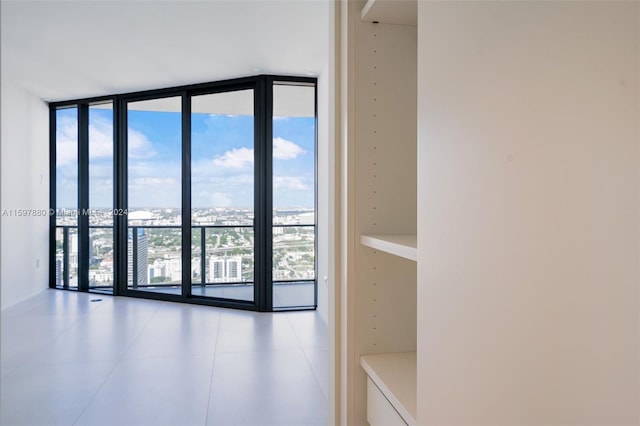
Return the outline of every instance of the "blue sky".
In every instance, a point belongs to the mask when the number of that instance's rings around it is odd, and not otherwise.
[[[217,207],[249,207],[253,205],[253,117],[236,115],[192,114],[192,204],[194,208]],[[133,209],[149,207],[180,207],[181,143],[181,118],[179,112],[129,111],[128,164],[129,182],[129,207]],[[274,165],[274,207],[314,207],[314,119],[310,117],[274,118]],[[112,152],[111,143],[112,125],[111,110],[90,108],[90,203],[92,208],[112,207]],[[58,110],[57,139],[58,143],[57,192],[59,207],[76,207],[77,160],[76,155],[77,109]]]

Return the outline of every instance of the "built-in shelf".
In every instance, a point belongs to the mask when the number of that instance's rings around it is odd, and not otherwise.
[[[387,399],[409,426],[417,425],[417,386],[416,382],[417,370],[417,363],[416,352],[404,352],[400,353],[361,355],[361,366]]]
[[[396,234],[374,235],[366,235],[362,234],[360,240],[362,245],[402,257],[410,260],[417,261],[417,239],[415,234]]]
[[[361,14],[362,21],[367,22],[378,22],[382,23],[406,25],[417,26],[417,0],[368,0],[362,9]]]

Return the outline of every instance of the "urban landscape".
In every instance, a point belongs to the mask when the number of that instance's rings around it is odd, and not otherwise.
[[[252,283],[254,278],[254,247],[253,210],[238,208],[192,209],[191,264],[191,283],[201,285]],[[182,256],[181,209],[156,209],[138,209],[128,212],[128,287],[176,286],[182,282]],[[280,208],[273,211],[273,281],[288,281],[311,280],[315,278],[315,225],[314,210],[309,208]],[[98,209],[90,211],[89,285],[93,288],[110,288],[113,284],[114,269],[113,250],[113,214],[112,210]],[[65,261],[64,256],[64,241],[66,233],[68,251],[69,287],[77,287],[78,249],[78,239],[75,215],[63,215],[57,219],[56,248],[56,286],[63,286]]]

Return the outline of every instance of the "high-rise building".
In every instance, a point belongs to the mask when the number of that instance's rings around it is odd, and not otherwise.
[[[55,285],[57,286],[61,286],[63,285],[62,268],[62,262],[63,264],[62,258],[61,260],[62,255],[58,255],[56,256],[55,267]]]
[[[136,258],[137,284],[147,284],[148,254],[148,242],[146,234],[142,228],[137,228],[137,243]],[[128,254],[128,282],[133,284],[134,257],[133,256],[133,234],[131,234],[128,240],[127,248]]]
[[[78,253],[79,251],[78,246],[79,244],[77,232],[69,235],[69,263],[72,268],[77,268],[79,259]],[[89,238],[89,252],[88,250],[89,264],[94,263],[93,250],[93,236],[90,235]]]
[[[224,282],[237,282],[241,281],[242,268],[241,267],[242,258],[240,256],[228,257],[220,257],[214,256],[210,258],[209,265],[209,282],[215,283]]]
[[[153,278],[162,277],[164,282],[173,283],[180,283],[182,278],[182,267],[181,258],[172,258],[156,259],[153,264],[149,265],[148,270],[148,282],[151,283]]]

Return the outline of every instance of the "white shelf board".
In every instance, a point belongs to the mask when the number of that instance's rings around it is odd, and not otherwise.
[[[418,425],[416,420],[417,414],[417,363],[416,352],[403,352],[401,353],[392,353],[365,355],[360,356],[361,365],[367,374],[403,418],[409,426]]]
[[[367,22],[372,22],[376,21],[381,23],[417,26],[417,0],[368,0],[362,9],[361,14],[362,21]]]
[[[366,235],[362,234],[360,240],[362,245],[415,261],[417,260],[417,239],[415,234],[396,234],[374,235]]]

